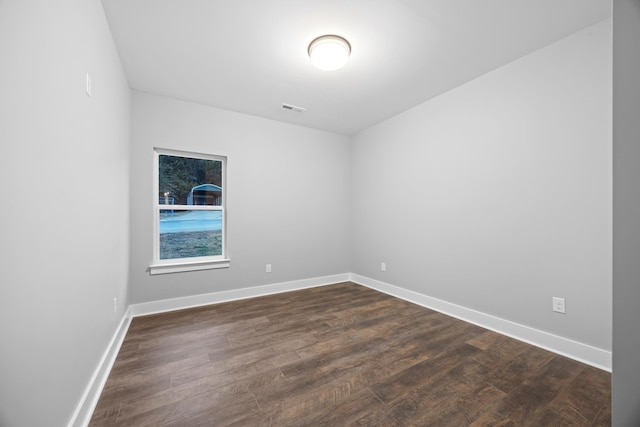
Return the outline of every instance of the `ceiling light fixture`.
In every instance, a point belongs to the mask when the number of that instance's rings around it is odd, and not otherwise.
[[[351,47],[348,41],[342,37],[335,35],[323,35],[315,39],[309,44],[308,51],[312,64],[317,68],[321,70],[328,71],[336,70],[344,66],[350,55],[351,51]]]

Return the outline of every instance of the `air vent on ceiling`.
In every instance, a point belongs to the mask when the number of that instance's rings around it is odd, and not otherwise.
[[[283,109],[296,112],[303,112],[306,110],[305,108],[289,104],[283,103],[281,107]]]

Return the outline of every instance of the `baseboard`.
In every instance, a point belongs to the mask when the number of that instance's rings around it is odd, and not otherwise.
[[[134,317],[177,310],[256,297],[333,284],[348,281],[350,280],[350,273],[285,282],[240,289],[163,300],[134,304],[130,306],[131,314]]]
[[[460,319],[562,355],[598,368],[611,372],[612,360],[611,352],[496,317],[370,278],[350,273],[341,274],[218,292],[130,305],[114,334],[95,371],[68,425],[70,427],[84,427],[88,425],[133,317],[256,297],[304,289],[350,281]]]
[[[84,427],[88,425],[109,375],[125,337],[132,319],[128,309],[124,315],[98,364],[78,405],[68,425],[70,427]]]
[[[502,334],[590,365],[609,372],[612,370],[612,353],[608,351],[562,337],[467,308],[383,282],[363,276],[351,274],[349,279],[353,282],[434,310]]]
[[[350,273],[340,274],[253,287],[157,301],[130,305],[114,334],[95,371],[68,425],[70,427],[84,427],[88,425],[92,415],[127,332],[133,317],[231,301],[292,291],[350,281]]]

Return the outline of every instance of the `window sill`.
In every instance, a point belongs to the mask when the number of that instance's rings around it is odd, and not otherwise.
[[[230,259],[224,259],[218,260],[197,261],[176,263],[156,264],[149,265],[149,271],[151,275],[164,274],[182,272],[203,270],[224,268],[228,268],[230,265]]]

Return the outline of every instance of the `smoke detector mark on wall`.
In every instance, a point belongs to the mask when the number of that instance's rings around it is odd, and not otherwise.
[[[297,106],[285,103],[283,103],[281,107],[282,109],[297,112],[302,112],[306,111],[306,109],[302,107]]]

